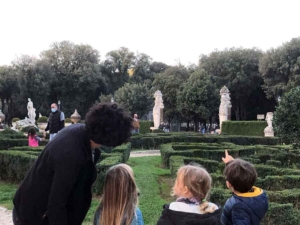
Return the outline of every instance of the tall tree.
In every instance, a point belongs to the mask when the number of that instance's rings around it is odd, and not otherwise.
[[[53,79],[50,85],[51,97],[52,102],[62,101],[63,109],[66,115],[71,115],[76,108],[83,117],[89,108],[101,94],[106,92],[107,84],[104,76],[101,74],[99,62],[99,52],[88,45],[76,45],[67,41],[56,43],[54,43],[49,50],[42,52],[41,56],[43,60],[49,63],[54,74]]]
[[[268,98],[276,98],[282,95],[286,92],[300,84],[300,37],[294,38],[290,41],[277,48],[273,48],[267,51],[261,59],[259,69],[261,73],[265,83],[263,86]]]
[[[17,80],[17,76],[16,72],[12,67],[8,66],[4,66],[0,67],[0,90],[1,108],[2,112],[6,115],[6,123],[7,121],[9,125],[10,124],[13,117],[17,116],[19,112],[19,108],[16,103],[18,94],[19,92],[19,88]]]
[[[137,113],[140,117],[144,115],[149,112],[149,111],[152,107],[153,106],[152,99],[149,88],[144,84],[132,84],[126,83],[123,87],[119,88],[115,93],[115,101],[121,105],[128,111],[132,113],[132,114]]]
[[[153,73],[150,68],[151,66],[151,61],[152,59],[147,55],[143,53],[138,53],[135,58],[134,63],[134,67],[132,68],[133,72],[132,76],[130,76],[130,80],[129,78],[130,83],[143,83],[147,80],[150,80],[152,83],[153,77]]]
[[[257,105],[264,106],[266,100],[263,92],[258,92],[261,88],[263,81],[258,69],[259,65],[259,60],[262,56],[262,52],[257,49],[230,48],[223,51],[215,51],[208,55],[201,55],[199,63],[200,67],[207,71],[208,74],[212,76],[217,88],[221,89],[225,84],[231,92],[232,109],[234,113],[233,116],[238,120],[254,119],[253,106],[248,100],[258,93],[263,93],[256,100]]]
[[[194,127],[195,131],[198,131],[198,125],[200,121],[204,122],[208,119],[212,118],[216,113],[218,109],[219,102],[219,98],[218,93],[214,84],[212,83],[211,78],[207,73],[207,72],[202,69],[199,69],[195,71],[183,85],[182,91],[180,91],[177,101],[177,106],[180,113],[184,116],[193,120],[195,125]]]
[[[180,115],[177,108],[177,102],[178,94],[181,88],[183,83],[187,80],[189,76],[189,72],[188,71],[185,67],[180,65],[181,66],[176,66],[170,67],[167,69],[162,73],[155,75],[155,78],[153,82],[153,87],[154,91],[159,90],[162,92],[164,104],[164,117],[167,118],[169,123],[176,117],[180,117]]]
[[[49,110],[50,101],[49,103],[50,89],[50,85],[53,79],[53,72],[50,65],[46,61],[42,60],[38,60],[37,58],[28,56],[29,55],[24,55],[16,59],[13,63],[13,65],[17,74],[19,88],[20,90],[20,94],[18,97],[18,103],[20,106],[20,111],[22,115],[26,115],[27,111],[26,107],[28,98],[31,98],[37,111],[37,115],[41,112],[44,116]]]
[[[129,80],[128,69],[132,67],[134,64],[135,57],[134,53],[129,50],[128,48],[122,47],[120,49],[111,51],[107,53],[105,61],[101,63],[101,72],[107,77],[108,81],[108,93],[109,93],[113,94],[116,90],[123,86]]]

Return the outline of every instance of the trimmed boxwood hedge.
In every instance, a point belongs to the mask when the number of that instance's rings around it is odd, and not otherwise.
[[[221,143],[228,142],[239,145],[275,145],[279,144],[279,139],[275,137],[274,138],[270,137],[260,137],[240,136],[236,136],[214,135],[201,135],[195,132],[193,135],[179,132],[177,133],[166,133],[162,134],[158,133],[154,133],[142,135],[133,135],[130,140],[133,149],[158,149],[161,144],[176,142],[185,142],[208,143]]]
[[[23,180],[26,175],[28,171],[34,163],[40,153],[43,149],[43,147],[38,147],[34,148],[32,147],[23,146],[19,147],[13,147],[8,150],[0,150],[0,180],[7,181],[13,183],[19,183]],[[97,179],[93,187],[93,192],[98,195],[101,194],[105,175],[108,168],[119,163],[125,163],[128,159],[130,155],[131,147],[131,142],[112,149],[111,153],[101,153],[101,161],[96,165],[97,173]]]
[[[140,120],[139,122],[140,126],[139,132],[141,133],[139,134],[143,134],[150,133],[151,132],[150,127],[154,126],[153,125],[153,122],[151,121],[144,121]]]
[[[254,136],[264,136],[264,130],[268,125],[266,121],[224,121],[222,124],[222,135],[235,135]]]

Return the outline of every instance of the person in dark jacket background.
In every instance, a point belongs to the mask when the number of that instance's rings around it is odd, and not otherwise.
[[[64,113],[58,110],[58,107],[56,103],[52,103],[51,106],[51,113],[49,114],[47,128],[46,126],[45,132],[49,130],[50,134],[50,141],[54,138],[59,131],[64,128],[64,122],[65,118]],[[44,136],[46,136],[45,134],[44,132]]]
[[[257,187],[253,186],[257,178],[257,174],[255,169],[250,163],[245,161],[241,159],[233,159],[233,157],[229,155],[227,149],[225,152],[225,158],[221,158],[226,164],[224,171],[226,182],[227,187],[233,192],[233,196],[227,200],[223,209],[221,219],[222,225],[259,225],[261,221],[266,213],[268,209],[268,199],[265,191]]]
[[[102,104],[93,106],[86,115],[85,124],[77,124],[69,126],[60,132],[53,141],[49,142],[36,161],[19,187],[13,200],[14,205],[13,214],[14,225],[81,225],[90,206],[92,197],[91,191],[91,187],[96,178],[96,170],[95,165],[98,161],[100,157],[100,152],[97,148],[101,145],[112,146],[118,146],[130,139],[132,127],[132,118],[114,103]]]

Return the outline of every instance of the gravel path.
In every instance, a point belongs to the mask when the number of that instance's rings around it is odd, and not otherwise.
[[[137,157],[152,156],[160,156],[160,150],[146,150],[142,151],[132,151],[130,155],[130,157]]]
[[[13,225],[12,218],[12,213],[9,209],[8,211],[7,209],[0,206],[0,225]]]
[[[12,218],[12,211],[8,210],[5,208],[0,206],[0,225],[13,225]],[[131,152],[130,157],[137,157],[154,156],[160,156],[160,150],[146,150],[142,151],[135,151]]]

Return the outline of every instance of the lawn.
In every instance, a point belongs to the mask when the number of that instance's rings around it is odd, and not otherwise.
[[[173,200],[170,196],[170,191],[174,181],[170,177],[170,170],[162,168],[161,163],[161,156],[151,156],[149,157],[145,157],[129,158],[128,164],[133,167],[137,184],[140,190],[139,206],[143,214],[145,225],[154,225],[157,221],[161,214],[162,208],[163,205]],[[1,182],[0,183],[0,205],[9,209],[13,208],[12,200],[18,185],[13,185]],[[92,225],[94,213],[99,203],[99,198],[94,198],[90,209],[84,221],[83,225]]]

